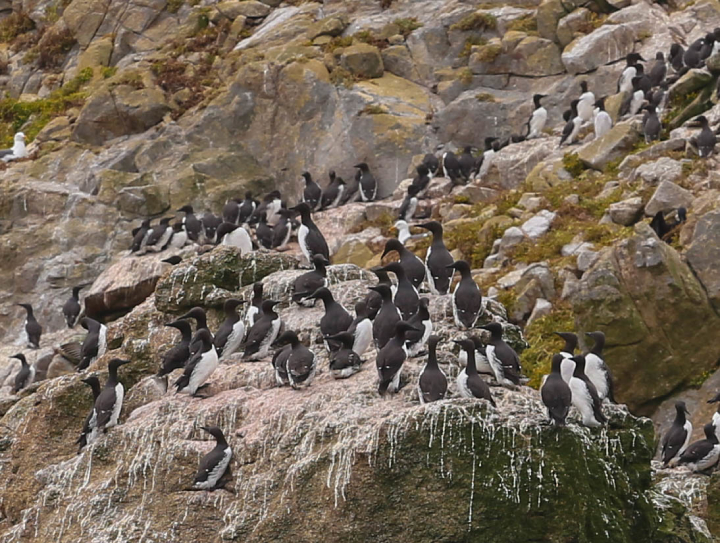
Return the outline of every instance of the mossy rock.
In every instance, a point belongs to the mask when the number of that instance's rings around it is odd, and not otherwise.
[[[235,248],[221,246],[187,263],[179,264],[159,281],[155,293],[155,303],[158,310],[165,312],[180,312],[195,306],[204,306],[208,300],[222,305],[222,297],[211,296],[219,289],[233,292],[244,286],[260,280],[272,273],[280,270],[297,268],[298,260],[285,254],[260,250],[244,256]]]

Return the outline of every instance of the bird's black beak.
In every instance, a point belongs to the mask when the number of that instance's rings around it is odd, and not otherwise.
[[[684,411],[686,415],[690,416],[690,413],[688,409],[686,408],[688,407],[684,407]]]

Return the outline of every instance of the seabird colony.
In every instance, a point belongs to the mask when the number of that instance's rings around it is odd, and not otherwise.
[[[379,185],[367,162],[356,163],[353,182],[347,183],[332,170],[324,188],[307,172],[302,173],[301,200],[290,208],[277,189],[256,200],[251,192],[228,200],[218,216],[209,211],[198,215],[190,203],[179,208],[180,220],[164,217],[155,224],[148,218],[133,230],[129,254],[138,255],[191,245],[229,245],[246,255],[260,248],[284,250],[294,237],[310,270],[293,281],[292,303],[298,312],[321,301],[325,312],[318,323],[329,358],[329,372],[334,379],[347,379],[359,372],[374,353],[379,395],[394,394],[408,384],[403,378],[403,366],[410,357],[426,360],[414,386],[421,404],[457,396],[487,403],[487,409],[498,409],[491,388],[526,386],[519,356],[505,340],[501,322],[476,326],[484,311],[483,297],[466,261],[454,259],[443,242],[443,224],[419,213],[419,200],[426,198],[434,176],[449,178],[452,187],[483,178],[496,154],[509,145],[529,139],[551,137],[543,94],[532,95],[532,113],[520,134],[504,139],[485,137],[481,156],[475,158],[472,147],[465,147],[459,156],[449,150],[425,156],[398,209],[396,219],[397,238],[388,240],[382,256],[396,252],[399,261],[372,269],[379,281],[355,307],[353,315],[336,300],[326,278],[331,256],[324,235],[312,218],[313,214],[354,202],[372,202],[378,199]],[[267,360],[272,364],[277,385],[298,389],[311,387],[317,368],[317,347],[304,345],[295,330],[285,330],[277,309],[278,301],[264,298],[262,282],[254,284],[252,300],[229,299],[224,304],[224,320],[214,335],[208,327],[204,308],[197,307],[167,325],[180,333],[176,342],[159,361],[155,380],[165,392],[171,372],[183,370],[173,383],[175,392],[200,397],[220,361],[240,352],[244,362]],[[612,373],[603,356],[606,339],[602,331],[586,333],[593,346],[583,354],[577,353],[579,338],[572,331],[559,331],[564,346],[552,357],[550,373],[544,377],[539,393],[551,425],[566,426],[571,407],[576,407],[581,425],[594,428],[608,424],[603,405],[614,402]],[[616,87],[624,96],[618,115],[627,118],[642,113],[643,134],[647,142],[660,139],[667,89],[690,69],[702,66],[720,39],[720,28],[689,45],[687,51],[675,43],[667,56],[659,51],[651,65],[635,52],[629,53]],[[678,401],[675,420],[661,439],[662,466],[686,465],[695,472],[711,469],[720,458],[720,409],[704,428],[705,438],[691,444],[692,426],[685,403]],[[95,374],[82,379],[91,389],[94,401],[77,440],[80,452],[119,422],[125,392],[118,371],[131,360],[112,358],[104,388]],[[563,116],[559,146],[578,144],[584,130],[602,138],[614,125],[605,108],[606,97],[597,97],[583,80]],[[452,305],[453,323],[462,338],[453,340],[460,348],[457,360],[461,368],[451,392],[449,380],[437,361],[437,346],[444,339],[434,334],[427,293],[447,297]],[[84,372],[107,352],[107,326],[84,315],[77,285],[61,309],[68,328],[79,324],[89,332],[76,351],[78,371]],[[216,447],[202,459],[190,490],[213,490],[225,487],[232,451],[222,430],[214,425],[201,428],[215,439]],[[716,143],[716,130],[704,115],[692,122],[700,131],[686,143],[701,159],[713,155]],[[678,225],[686,220],[686,209],[679,208],[674,219],[658,213],[650,224],[660,238],[667,240]],[[24,303],[27,346],[39,349],[42,331],[30,304]],[[36,371],[21,352],[13,356],[22,363],[12,388],[16,394],[33,383]],[[427,231],[432,240],[423,260],[406,246],[413,226]],[[4,162],[26,157],[25,134],[17,133],[13,148],[0,152]],[[173,255],[162,262],[176,266],[182,258]],[[708,401],[720,403],[720,394]]]

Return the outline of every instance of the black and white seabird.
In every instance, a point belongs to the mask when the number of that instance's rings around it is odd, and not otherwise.
[[[217,241],[217,229],[222,222],[222,219],[210,212],[206,212],[201,219],[202,230],[201,235],[201,241],[206,244],[215,244]]]
[[[354,351],[353,346],[356,340],[355,336],[351,332],[347,331],[331,336],[325,339],[337,342],[342,346],[337,351],[331,354],[329,368],[334,379],[344,379],[349,377],[360,371],[364,361],[359,354]]]
[[[427,251],[425,262],[426,272],[426,276],[431,294],[444,294],[448,293],[453,272],[448,266],[454,263],[454,259],[446,247],[443,240],[443,227],[439,222],[433,221],[417,225],[429,231],[433,234],[433,239],[430,246]]]
[[[428,359],[426,364],[421,371],[418,382],[418,396],[421,404],[437,401],[444,399],[447,392],[448,384],[446,375],[438,365],[436,353],[437,344],[441,341],[441,337],[432,334],[428,339]]]
[[[577,114],[583,122],[588,122],[592,120],[596,101],[594,93],[588,90],[588,86],[587,81],[583,81],[580,83],[581,89],[581,94],[578,101],[577,108]]]
[[[307,298],[319,289],[328,285],[327,274],[327,266],[329,263],[323,255],[316,254],[312,256],[312,263],[314,269],[297,277],[293,283],[292,292],[292,301],[300,305],[307,307],[314,305],[316,299],[309,299]]]
[[[259,218],[261,214],[265,213],[266,222],[270,225],[275,225],[277,221],[278,217],[277,213],[283,208],[282,197],[280,191],[274,190],[264,196],[262,202],[257,206],[253,215],[249,220],[250,224],[256,222]]]
[[[80,380],[91,388],[93,399],[93,406],[88,414],[86,418],[80,435],[75,443],[79,446],[78,455],[87,444],[87,440],[92,431],[91,423],[95,414],[95,404],[102,390],[100,384],[99,378],[93,374],[85,379]]]
[[[224,246],[229,246],[239,248],[241,255],[245,255],[251,253],[253,250],[252,240],[248,232],[243,227],[233,223],[227,222],[223,222],[218,228],[216,234],[218,243]]]
[[[458,159],[461,174],[463,182],[467,183],[469,181],[475,166],[475,158],[472,154],[472,146],[467,146],[463,148],[463,152]]]
[[[576,334],[569,332],[554,332],[554,334],[560,337],[565,341],[565,345],[559,353],[566,358],[571,358],[575,355],[575,351],[578,345],[578,338]]]
[[[17,393],[21,390],[29,386],[34,380],[36,371],[34,366],[27,363],[26,357],[23,354],[19,353],[9,357],[14,358],[19,360],[21,364],[21,368],[15,376],[13,388],[13,393]]]
[[[173,234],[173,230],[169,223],[172,219],[171,217],[165,217],[160,220],[159,224],[155,225],[150,231],[144,246],[146,251],[150,250],[154,252],[159,252],[165,248]]]
[[[86,438],[87,444],[91,444],[96,438],[100,432],[107,432],[107,430],[117,425],[121,412],[123,404],[125,390],[123,384],[119,382],[117,372],[122,365],[129,364],[131,360],[126,360],[115,358],[110,361],[108,365],[108,377],[104,387],[100,394],[95,401],[94,412],[89,425],[90,431]]]
[[[715,132],[710,128],[708,119],[702,115],[693,120],[692,126],[697,126],[701,128],[699,135],[693,139],[693,142],[697,148],[698,154],[701,158],[707,158],[713,154],[717,140]]]
[[[130,249],[131,252],[136,252],[143,248],[148,236],[151,229],[150,222],[151,224],[151,219],[147,219],[142,221],[141,226],[136,228],[132,230],[133,240]]]
[[[265,211],[257,215],[257,224],[255,229],[255,233],[258,245],[267,249],[272,248],[273,236],[273,229],[268,225]]]
[[[188,244],[189,238],[184,225],[180,222],[175,222],[172,226],[172,231],[173,233],[168,244],[170,248],[180,249],[184,247]]]
[[[448,268],[460,272],[461,278],[454,290],[452,300],[453,313],[455,324],[461,329],[468,329],[473,328],[482,309],[482,297],[481,292],[471,273],[470,265],[465,260],[459,260],[449,265]]]
[[[692,43],[684,53],[682,59],[684,65],[688,68],[697,68],[701,66],[702,62],[701,55],[704,44],[704,38],[701,38]]]
[[[278,213],[278,219],[272,230],[273,234],[271,247],[281,251],[285,250],[290,240],[292,233],[292,219],[295,213],[291,210],[285,209],[281,209]]]
[[[714,403],[718,403],[718,407],[716,411],[713,415],[712,421],[715,427],[716,435],[720,434],[720,392],[711,399],[706,402],[710,404]]]
[[[563,128],[559,146],[574,144],[577,141],[582,124],[582,119],[578,116],[577,111],[578,100],[573,100],[571,103],[571,109],[563,113],[563,118],[566,122]]]
[[[192,396],[196,396],[199,389],[204,386],[208,379],[217,368],[219,364],[218,354],[213,344],[213,340],[212,336],[207,328],[200,328],[196,332],[191,341],[190,350],[191,356],[184,368],[184,372],[177,380],[174,385],[176,388],[176,393],[182,392],[186,392]]]
[[[229,198],[223,207],[221,214],[223,221],[228,223],[237,225],[239,216],[240,209],[240,205],[242,202],[242,200],[237,198]]]
[[[353,318],[341,304],[335,300],[330,290],[325,287],[321,287],[308,297],[310,299],[319,299],[323,301],[325,311],[323,316],[320,321],[320,330],[323,337],[331,336],[348,330],[353,322]],[[341,346],[336,342],[325,340],[325,345],[328,351],[333,352]]]
[[[494,377],[496,376],[486,356],[486,346],[477,335],[473,335],[468,337],[475,344],[475,364],[479,374]],[[467,354],[462,348],[458,356],[459,364],[464,367],[467,363]]]
[[[643,120],[643,132],[646,144],[659,139],[660,134],[662,127],[661,123],[656,111],[656,107],[651,104],[644,107],[646,111]]]
[[[256,320],[250,329],[247,336],[243,358],[247,360],[259,360],[267,356],[271,345],[278,336],[281,324],[281,320],[273,307],[280,302],[272,300],[264,300],[261,305],[261,315]]]
[[[158,378],[162,378],[173,371],[184,367],[190,357],[190,350],[189,348],[192,337],[192,329],[190,324],[187,320],[181,319],[166,324],[164,326],[177,329],[181,335],[180,342],[171,347],[164,355],[159,369],[156,375]]]
[[[615,403],[613,389],[613,380],[611,371],[605,362],[602,353],[605,343],[605,334],[600,331],[586,333],[586,335],[594,340],[594,346],[589,352],[585,354],[585,373],[595,386],[601,401],[607,398],[610,402]]]
[[[548,113],[545,107],[541,104],[541,100],[547,95],[539,94],[534,94],[533,99],[534,109],[527,123],[526,139],[533,139],[541,136],[545,127],[547,121]]]
[[[88,332],[82,344],[81,351],[81,360],[78,366],[78,371],[82,371],[88,367],[98,359],[104,355],[107,349],[107,327],[103,324],[86,316],[80,322],[81,326],[87,330]]]
[[[330,255],[327,243],[322,233],[312,220],[309,205],[303,202],[299,204],[292,209],[300,214],[302,223],[298,231],[298,241],[300,248],[308,263],[312,263],[312,256],[316,254],[320,254],[330,261]]]
[[[689,412],[684,401],[675,402],[676,416],[673,423],[670,428],[664,435],[661,442],[661,456],[664,467],[667,467],[673,459],[681,455],[689,445],[693,428],[692,424],[687,418]]]
[[[302,201],[308,204],[308,205],[312,211],[318,209],[322,196],[322,190],[318,184],[313,180],[311,175],[308,171],[301,173],[305,183],[302,196]]]
[[[457,375],[456,382],[458,392],[462,398],[470,398],[487,399],[493,406],[497,405],[491,395],[489,386],[482,379],[478,373],[475,361],[475,345],[473,341],[469,339],[453,340],[465,351],[467,362],[465,368]]]
[[[626,65],[618,81],[617,90],[618,93],[623,92],[630,92],[632,89],[632,80],[637,74],[637,69],[638,61],[643,60],[640,54],[631,51],[626,57]]]
[[[678,43],[673,43],[670,48],[669,61],[670,66],[675,74],[677,74],[684,70],[684,63],[683,59],[685,51],[683,47]]]
[[[700,57],[701,61],[706,60],[712,53],[714,49],[715,43],[715,37],[713,33],[707,33],[703,41],[703,45],[700,51]]]
[[[569,384],[572,392],[572,403],[579,411],[582,417],[582,424],[589,427],[596,427],[608,422],[602,411],[602,403],[598,395],[595,387],[585,373],[585,357],[582,355],[578,355],[567,360],[571,360],[576,364]]]
[[[76,286],[72,288],[72,293],[70,297],[63,306],[62,311],[66,321],[68,328],[72,329],[77,323],[77,321],[82,309],[79,300],[79,292],[84,286]]]
[[[381,258],[383,258],[392,251],[396,251],[399,256],[399,262],[405,271],[405,274],[415,288],[419,289],[426,275],[426,269],[425,265],[421,259],[408,249],[397,239],[389,239],[386,244],[383,252]]]
[[[185,215],[182,221],[189,239],[194,242],[199,242],[202,229],[201,221],[195,216],[193,208],[191,205],[186,205],[177,210],[179,212],[183,212]]]
[[[334,171],[329,171],[330,183],[326,189],[322,191],[321,202],[321,209],[331,209],[339,206],[341,203],[346,190],[346,183],[341,177],[337,176]]]
[[[377,191],[378,189],[377,182],[370,170],[367,164],[363,162],[353,166],[358,169],[360,174],[359,183],[359,188],[361,200],[364,202],[370,202],[375,200],[377,196]]]
[[[633,81],[638,78],[638,82],[637,87],[645,93],[650,92],[652,88],[652,84],[649,75],[645,74],[643,66],[640,64],[636,64],[636,75]]]
[[[251,300],[251,304],[249,305],[245,316],[246,326],[248,330],[254,325],[256,321],[262,314],[263,290],[263,282],[257,282],[253,284],[253,296]]]
[[[275,342],[276,345],[290,344],[290,351],[285,363],[287,378],[291,387],[295,389],[308,386],[312,383],[316,372],[316,359],[315,355],[311,350],[301,343],[297,335],[294,331],[286,331],[279,336]]]
[[[225,319],[216,332],[213,342],[221,361],[225,359],[237,351],[245,336],[245,328],[244,323],[238,314],[238,308],[246,301],[237,299],[230,299],[224,302]]]
[[[568,413],[572,404],[572,393],[568,383],[573,373],[567,371],[569,369],[574,369],[572,364],[566,364],[566,375],[564,379],[562,372],[562,364],[566,360],[561,354],[555,354],[552,359],[552,363],[551,372],[544,381],[541,388],[541,398],[548,411],[549,420],[551,424],[558,426],[565,426]]]
[[[408,357],[412,358],[419,355],[423,350],[432,332],[433,327],[429,311],[429,299],[425,297],[419,299],[418,309],[408,322],[420,332],[410,331],[406,333],[407,340],[406,345],[408,353]]]
[[[17,306],[23,307],[26,311],[25,330],[27,336],[28,346],[31,348],[38,349],[40,345],[40,341],[42,333],[42,328],[35,318],[32,306],[29,304],[21,303]]]
[[[289,385],[289,379],[287,373],[287,360],[290,354],[291,346],[288,344],[277,349],[273,355],[271,362],[274,369],[276,382],[278,386],[284,386]]]
[[[399,209],[397,219],[405,221],[411,221],[417,209],[418,203],[418,198],[417,196],[419,189],[416,185],[410,184],[407,189],[407,193]]]
[[[641,79],[636,77],[632,81],[632,93],[627,96],[624,100],[620,111],[621,115],[628,114],[629,116],[633,116],[639,113],[642,108],[646,103],[646,94],[640,87]]]
[[[4,163],[27,157],[28,155],[27,149],[25,143],[26,136],[23,132],[19,132],[14,135],[14,143],[12,148],[0,150],[0,158]]]
[[[400,388],[400,381],[403,364],[407,358],[407,353],[405,345],[406,339],[406,333],[410,331],[419,331],[403,320],[395,323],[393,337],[378,351],[376,359],[376,365],[378,372],[379,381],[378,390],[379,394],[383,395],[387,392],[398,392]]]
[[[720,444],[717,437],[715,427],[713,423],[709,423],[704,426],[705,439],[697,441],[688,446],[686,450],[680,454],[677,465],[685,465],[694,472],[701,472],[709,469],[716,465],[720,457]]]
[[[252,193],[248,191],[245,194],[245,198],[239,206],[238,224],[242,224],[248,222],[250,218],[253,214],[257,208],[258,204],[253,198]]]
[[[373,321],[380,310],[382,305],[382,297],[375,289],[369,289],[369,291],[364,299],[370,320]],[[378,277],[379,283],[388,286],[392,295],[392,290],[393,286],[388,274],[380,267],[375,267],[370,270]]]
[[[507,386],[519,385],[521,382],[521,369],[519,355],[502,339],[503,329],[501,324],[497,322],[492,322],[481,327],[481,328],[490,332],[491,336],[489,341],[485,349],[485,354],[497,382],[502,385]]]
[[[435,175],[438,171],[440,167],[440,163],[436,155],[431,153],[428,153],[424,156],[422,164],[426,166],[430,174]]]
[[[446,151],[441,157],[442,176],[451,180],[453,186],[464,183],[464,179],[459,161],[456,155],[451,151]]]
[[[667,64],[663,52],[656,52],[656,59],[653,65],[648,74],[652,86],[655,87],[659,86],[665,79],[667,72]]]
[[[212,435],[216,441],[215,447],[201,459],[193,484],[193,489],[213,491],[223,487],[223,477],[226,473],[232,458],[232,450],[228,443],[221,429],[215,425],[208,427],[202,427],[202,430]]]
[[[612,119],[609,114],[605,110],[605,97],[601,97],[595,104],[594,119],[594,129],[596,138],[602,137],[610,131],[613,125]]]
[[[402,320],[400,312],[393,302],[392,297],[392,292],[390,287],[382,283],[376,286],[370,287],[370,289],[380,294],[382,301],[381,307],[373,321],[373,336],[376,348],[381,349],[386,345],[395,334],[395,325]]]
[[[191,354],[197,351],[200,346],[201,339],[197,336],[197,332],[203,329],[209,332],[211,339],[211,343],[213,340],[213,336],[207,324],[207,318],[205,310],[200,307],[195,307],[179,318],[180,319],[191,319],[195,320],[196,326],[196,337],[193,338],[189,347]]]
[[[373,324],[369,317],[368,310],[365,301],[361,300],[355,304],[355,310],[356,316],[349,328],[347,330],[353,337],[352,350],[360,356],[365,353],[372,343],[373,339]]]
[[[404,268],[400,262],[392,262],[384,267],[382,271],[392,273],[396,276],[398,283],[393,299],[394,304],[400,312],[403,319],[407,321],[418,311],[419,301],[418,291],[407,276]]]
[[[427,164],[423,163],[416,167],[417,175],[413,179],[411,186],[415,187],[416,191],[415,194],[417,198],[421,198],[425,196],[432,177],[432,173]]]

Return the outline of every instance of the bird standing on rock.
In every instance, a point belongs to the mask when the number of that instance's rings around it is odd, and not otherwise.
[[[371,202],[375,200],[377,196],[377,182],[366,163],[363,162],[353,166],[358,169],[360,174],[359,183],[360,197],[363,202]]]
[[[393,262],[382,268],[383,271],[393,273],[397,278],[398,282],[393,301],[400,312],[403,320],[408,320],[417,312],[419,304],[419,298],[417,290],[408,278],[402,265],[398,262]]]
[[[310,299],[321,299],[324,304],[325,312],[320,321],[320,330],[324,338],[328,336],[332,336],[341,332],[347,331],[353,322],[353,318],[341,304],[335,300],[330,290],[325,287],[321,287],[308,297]],[[341,346],[338,343],[325,339],[325,345],[328,351],[333,352]]]
[[[595,105],[596,107],[594,115],[594,129],[596,138],[601,138],[610,131],[613,125],[611,117],[605,110],[605,99],[604,97],[597,101]]]
[[[376,358],[376,365],[378,372],[379,381],[378,390],[379,394],[383,395],[387,392],[398,392],[400,389],[400,383],[402,367],[407,357],[407,353],[405,349],[406,333],[410,331],[419,331],[404,321],[400,321],[395,324],[394,331],[394,336],[379,351]]]
[[[693,427],[691,422],[686,418],[690,414],[684,401],[675,402],[676,416],[673,423],[670,428],[663,437],[661,443],[661,456],[664,468],[669,466],[670,462],[684,452],[690,442]]]
[[[84,370],[105,354],[107,347],[107,327],[103,324],[86,316],[80,322],[81,326],[87,330],[88,332],[82,344],[81,351],[81,360],[77,370],[81,371]]]
[[[600,399],[594,386],[585,373],[585,358],[582,354],[566,360],[566,364],[570,361],[574,362],[575,366],[572,377],[569,384],[572,392],[572,403],[581,413],[583,425],[590,427],[597,427],[607,422],[606,418],[602,412],[602,404]]]
[[[418,381],[418,396],[421,404],[428,403],[444,399],[447,392],[448,385],[446,375],[438,365],[436,351],[437,345],[441,338],[435,335],[431,335],[428,339],[428,359],[420,374]]]
[[[71,297],[67,300],[63,306],[62,311],[66,321],[68,328],[72,329],[77,323],[77,321],[82,309],[79,300],[79,292],[84,286],[76,286],[72,288]]]
[[[549,418],[551,423],[557,426],[565,426],[568,413],[572,404],[572,393],[568,383],[572,375],[572,365],[565,364],[564,376],[562,364],[566,360],[561,354],[555,354],[552,359],[552,366],[550,375],[548,375],[541,388],[541,398],[548,411]]]
[[[23,307],[26,311],[25,330],[29,347],[35,349],[39,349],[42,332],[42,328],[35,318],[32,305],[23,303],[19,303],[18,306]]]
[[[384,250],[381,256],[384,259],[386,255],[393,251],[397,252],[399,256],[399,262],[405,271],[405,274],[415,288],[419,289],[426,275],[426,267],[422,260],[416,256],[413,252],[408,249],[397,239],[389,239],[386,243]]]
[[[393,302],[391,289],[388,285],[381,283],[382,284],[368,288],[380,295],[382,300],[381,307],[373,321],[373,336],[375,343],[377,349],[382,349],[395,334],[395,325],[402,320],[400,312]]]
[[[238,314],[238,308],[245,303],[244,300],[234,299],[230,299],[224,302],[225,319],[218,329],[213,342],[221,361],[225,359],[237,351],[245,336],[245,328],[244,323]]]
[[[588,86],[587,81],[583,81],[580,83],[581,89],[581,94],[578,101],[577,108],[577,114],[583,122],[588,122],[592,120],[596,101],[594,93],[588,90]]]
[[[443,227],[439,222],[433,221],[418,225],[418,226],[430,231],[433,235],[433,239],[427,252],[425,261],[426,271],[426,275],[431,293],[444,295],[448,293],[453,272],[449,267],[455,261],[445,245],[443,239]]]
[[[455,323],[460,329],[468,329],[473,328],[482,309],[482,296],[480,290],[472,276],[470,266],[465,260],[459,260],[449,265],[448,268],[459,272],[461,277],[455,288],[452,301],[453,311],[453,315]]]
[[[93,406],[86,418],[80,435],[75,443],[79,446],[78,450],[78,454],[80,454],[82,450],[87,444],[87,440],[92,431],[91,423],[94,423],[93,418],[95,415],[95,403],[97,399],[102,391],[99,380],[94,374],[84,379],[80,380],[91,388],[93,399]]]
[[[323,255],[317,254],[312,256],[313,270],[297,277],[293,283],[292,292],[292,301],[300,305],[307,307],[314,306],[315,300],[309,297],[320,288],[326,287],[328,283],[327,276],[327,266],[329,263]]]
[[[312,220],[310,208],[308,204],[303,202],[291,209],[300,214],[302,223],[298,231],[298,242],[302,253],[305,257],[308,263],[312,263],[312,256],[318,254],[324,256],[327,261],[330,261],[330,255],[327,243],[322,233]]]
[[[20,353],[13,355],[9,358],[14,358],[20,361],[21,367],[14,379],[13,393],[17,394],[21,390],[29,386],[34,380],[36,371],[34,366],[27,363],[27,361],[24,355]]]
[[[469,339],[453,340],[466,354],[467,363],[464,369],[458,375],[456,379],[457,390],[462,398],[470,398],[487,399],[495,408],[496,404],[492,397],[489,386],[482,379],[478,374],[475,359],[475,345],[473,341]]]
[[[195,216],[193,207],[189,205],[186,205],[178,209],[178,212],[183,212],[185,215],[182,221],[188,236],[190,240],[197,243],[199,241],[202,228],[202,226],[199,219]]]
[[[255,321],[248,333],[245,345],[245,349],[243,359],[250,360],[259,360],[267,356],[271,345],[278,336],[281,325],[281,320],[278,314],[274,311],[274,307],[280,302],[273,300],[264,300],[261,305],[261,315]]]
[[[305,182],[305,186],[303,190],[302,199],[303,202],[307,203],[312,212],[316,210],[321,202],[322,196],[322,190],[318,184],[313,180],[311,175],[308,171],[302,173],[302,176]]]
[[[720,458],[720,444],[713,423],[709,423],[704,426],[705,439],[700,440],[693,443],[682,453],[681,453],[677,462],[678,465],[685,465],[690,468],[693,472],[699,472],[704,471],[715,466]]]
[[[183,373],[175,383],[176,393],[182,392],[186,392],[192,396],[197,396],[198,391],[205,386],[208,379],[217,368],[219,364],[218,354],[213,344],[213,339],[210,333],[205,327],[197,331],[191,342],[190,350],[191,356],[185,366]]]
[[[605,343],[605,334],[600,331],[586,333],[586,335],[594,340],[594,346],[585,356],[586,365],[585,372],[596,388],[599,396],[601,400],[607,399],[614,404],[613,381],[612,374],[603,357],[602,353]]]
[[[322,191],[321,200],[321,209],[330,209],[338,207],[341,203],[346,190],[346,182],[340,177],[336,176],[334,171],[329,171],[330,183],[326,189]]]
[[[176,369],[183,368],[190,357],[190,351],[189,347],[192,339],[192,331],[190,323],[186,320],[181,319],[165,324],[166,327],[174,328],[180,332],[181,336],[180,342],[175,345],[166,352],[156,375],[157,378],[162,378]],[[164,388],[168,388],[166,382]]]
[[[481,328],[490,332],[491,336],[485,350],[485,354],[490,365],[496,380],[500,384],[506,386],[521,385],[521,367],[519,357],[513,348],[508,345],[502,338],[503,328],[501,324],[497,322],[492,322],[481,327]]]
[[[108,365],[108,377],[104,387],[100,394],[95,401],[94,412],[91,418],[89,426],[90,431],[86,438],[87,444],[91,444],[96,438],[100,431],[105,432],[109,429],[117,425],[121,412],[123,404],[125,391],[123,384],[118,379],[118,369],[122,366],[130,363],[130,360],[119,359],[115,358],[110,361]]]
[[[316,358],[314,353],[301,343],[297,335],[294,331],[285,331],[275,342],[276,345],[290,344],[290,351],[285,361],[286,372],[289,384],[294,389],[310,386],[314,378],[316,370]]]
[[[215,425],[208,427],[202,427],[202,430],[212,435],[216,441],[215,447],[201,459],[198,470],[193,483],[193,489],[213,491],[222,488],[226,482],[221,484],[229,466],[233,453],[221,429]]]
[[[541,105],[541,100],[546,97],[546,95],[540,94],[534,94],[533,99],[534,109],[526,125],[527,129],[526,135],[526,139],[533,139],[541,136],[547,121],[548,113],[545,107]]]
[[[326,338],[328,340],[337,342],[341,345],[340,349],[331,354],[329,368],[334,379],[344,379],[349,377],[360,371],[361,367],[364,362],[361,357],[353,348],[353,346],[356,340],[354,335],[348,331],[333,335]]]

